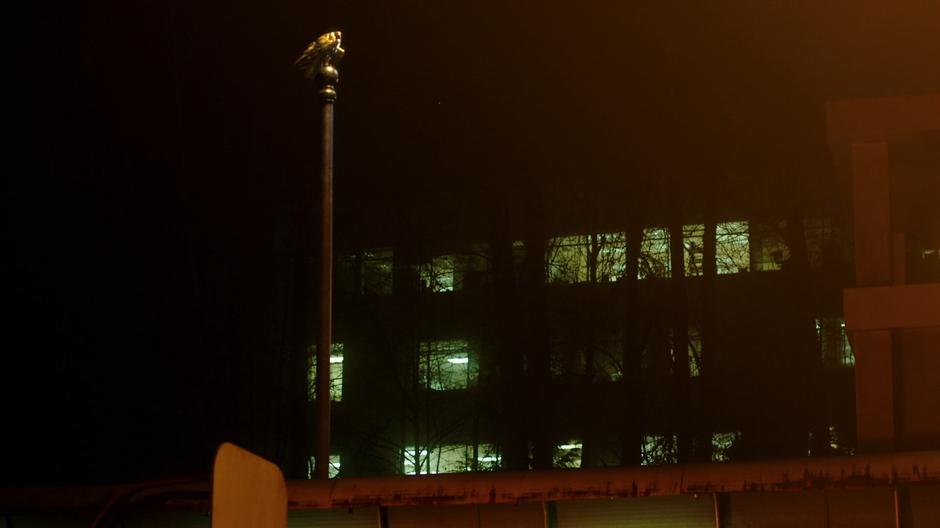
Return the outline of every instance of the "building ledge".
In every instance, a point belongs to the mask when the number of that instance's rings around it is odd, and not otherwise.
[[[648,467],[576,469],[520,472],[496,472],[338,479],[327,481],[288,481],[288,504],[291,509],[355,508],[376,506],[456,505],[483,504],[515,504],[526,502],[655,496],[721,492],[777,492],[880,487],[902,484],[940,484],[940,451],[917,452],[791,459],[770,461],[752,461]]]
[[[883,330],[901,328],[940,327],[940,283],[929,283],[898,286],[848,288],[844,290],[844,318],[847,331]]]

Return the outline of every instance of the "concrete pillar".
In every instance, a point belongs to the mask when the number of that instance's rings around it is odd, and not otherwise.
[[[852,144],[852,182],[856,280],[857,286],[877,286],[891,284],[894,279],[890,206],[889,160],[888,147],[885,142]],[[852,338],[856,362],[855,373],[858,449],[867,452],[893,449],[895,444],[895,430],[894,373],[892,356],[891,333],[887,330],[853,332]],[[868,309],[879,309],[869,304]]]
[[[856,282],[858,286],[890,285],[893,279],[892,244],[890,205],[889,163],[888,146],[885,142],[852,144],[852,171],[853,217],[854,223]]]
[[[860,452],[869,452],[891,450],[895,444],[895,408],[891,330],[886,330],[874,330],[853,332],[853,348],[856,360],[855,377],[857,420],[857,444]]]

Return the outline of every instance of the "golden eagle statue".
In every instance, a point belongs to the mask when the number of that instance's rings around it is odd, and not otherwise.
[[[303,53],[297,60],[295,64],[304,74],[307,78],[314,79],[324,67],[334,67],[342,58],[345,52],[341,46],[341,41],[342,35],[340,31],[333,31],[322,35],[309,45]]]

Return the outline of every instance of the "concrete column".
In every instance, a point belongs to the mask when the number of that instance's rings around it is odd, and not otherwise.
[[[891,284],[893,278],[891,221],[890,208],[889,160],[888,147],[885,142],[852,144],[852,156],[853,216],[854,222],[856,282],[857,286],[871,286]]]
[[[852,144],[852,182],[856,280],[857,286],[877,286],[891,284],[894,279],[890,206],[889,162],[888,146],[885,142]],[[891,337],[890,330],[854,331],[852,338],[856,360],[855,375],[857,419],[857,443],[860,451],[867,452],[893,449],[895,444],[894,383]],[[877,310],[879,307],[869,305],[865,308]]]
[[[853,349],[856,357],[855,376],[857,420],[857,439],[859,451],[866,452],[893,450],[895,442],[895,408],[891,330],[886,330],[853,332]]]

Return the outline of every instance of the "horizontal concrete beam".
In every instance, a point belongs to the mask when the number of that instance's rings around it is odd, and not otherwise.
[[[543,471],[466,473],[423,476],[397,476],[331,479],[327,481],[297,480],[287,482],[288,507],[295,510],[379,506],[486,504],[515,504],[524,502],[635,497],[718,492],[785,492],[811,490],[871,488],[903,484],[940,484],[940,450],[848,456],[649,467],[578,469]],[[173,509],[207,510],[209,494],[208,476],[203,478],[109,486],[69,486],[0,488],[0,512],[15,514],[70,510],[98,510],[115,501],[158,505],[161,497],[173,500]]]
[[[881,486],[903,483],[940,483],[940,451],[833,457],[630,468],[608,468],[519,472],[467,473],[421,476],[335,479],[330,481],[288,481],[288,504],[291,509],[347,508],[371,506],[490,504],[514,504],[522,502],[655,496],[695,493],[758,491],[771,492]]]
[[[909,328],[940,327],[940,283],[858,288],[848,288],[844,290],[844,318],[847,331],[861,331]]]
[[[883,141],[892,137],[918,133],[929,130],[940,130],[940,94],[927,94],[923,95],[843,100],[827,103],[827,125],[829,142],[833,145],[875,141]]]

